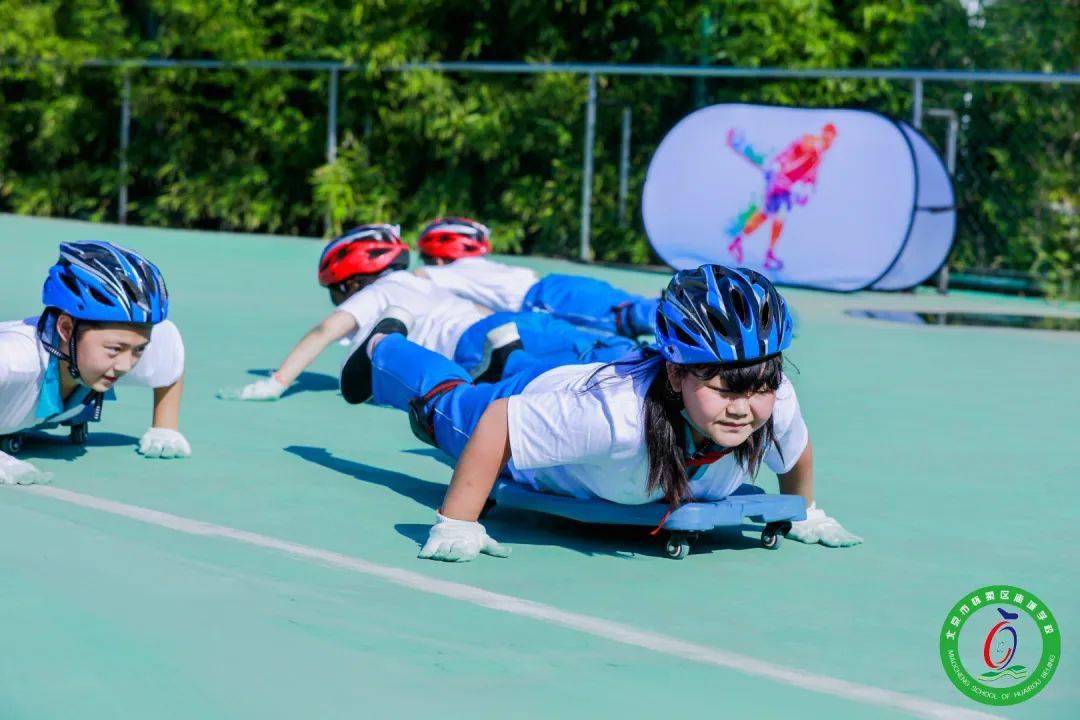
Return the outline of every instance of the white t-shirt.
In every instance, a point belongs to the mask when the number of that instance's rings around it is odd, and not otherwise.
[[[647,493],[648,457],[644,434],[644,395],[662,364],[658,361],[656,367],[634,378],[610,366],[589,381],[601,364],[558,367],[541,375],[528,384],[522,394],[509,398],[508,423],[512,459],[508,467],[514,479],[540,490],[581,498],[598,498],[622,504],[641,504],[661,499],[662,492]],[[792,384],[785,377],[777,392],[772,425],[784,459],[772,446],[763,460],[776,474],[790,471],[807,445],[808,434]],[[693,499],[706,501],[723,499],[751,477],[731,454],[703,468],[690,480]]]
[[[45,420],[35,417],[45,371],[51,357],[38,340],[36,333],[37,317],[24,320],[0,323],[0,434],[9,434],[41,424]],[[131,385],[155,388],[169,386],[182,376],[184,369],[184,347],[179,330],[170,320],[154,325],[150,342],[140,360],[131,371],[117,381],[117,385]]]
[[[435,284],[461,297],[497,312],[520,312],[526,293],[538,280],[538,276],[530,269],[506,265],[480,257],[461,258],[444,266],[424,266],[422,270]]]
[[[338,307],[337,311],[347,313],[355,319],[358,329],[354,336],[354,343],[362,342],[384,311],[391,306],[399,306],[409,311],[414,317],[415,322],[409,334],[409,340],[451,359],[462,334],[472,325],[487,316],[490,312],[435,285],[432,281],[417,276],[407,271],[396,271],[380,278],[367,287],[354,294]]]

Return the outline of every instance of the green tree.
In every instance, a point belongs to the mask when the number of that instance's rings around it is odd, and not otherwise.
[[[636,0],[446,0],[425,3],[403,0],[320,0],[212,2],[208,0],[70,0],[42,3],[0,0],[0,56],[68,62],[92,58],[140,57],[237,60],[326,59],[354,63],[358,69],[340,75],[340,148],[335,162],[325,162],[327,71],[132,69],[133,119],[129,175],[132,223],[316,235],[365,221],[399,221],[409,229],[442,212],[472,214],[494,226],[499,250],[574,256],[579,232],[581,169],[586,77],[569,75],[484,75],[393,70],[408,60],[708,64],[753,67],[925,67],[1071,69],[1076,68],[1077,2],[990,2],[974,8],[957,0],[927,4],[909,0],[671,0],[647,3]],[[956,268],[1002,268],[1035,273],[1066,294],[1076,275],[1076,92],[1059,87],[966,86],[937,83],[927,86],[927,103],[959,109],[963,120],[958,187],[961,218]],[[116,215],[121,70],[53,65],[0,67],[0,209],[107,221]],[[859,80],[807,81],[694,80],[657,77],[601,76],[593,212],[593,245],[600,260],[655,261],[640,224],[637,202],[650,156],[666,132],[700,102],[744,101],[821,106],[869,106],[901,117],[910,114],[910,84]],[[624,106],[632,109],[631,224],[622,228],[617,219],[619,120]]]

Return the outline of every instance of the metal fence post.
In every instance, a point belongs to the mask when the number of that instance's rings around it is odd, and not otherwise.
[[[591,223],[591,208],[594,161],[594,147],[596,119],[597,91],[597,81],[595,73],[588,73],[588,92],[586,110],[583,168],[580,249],[580,260],[588,262],[593,259],[590,237]]]
[[[946,118],[948,121],[946,141],[946,166],[949,176],[955,181],[958,136],[959,130],[959,121],[957,113],[950,109],[930,108],[926,115]],[[941,294],[947,294],[949,285],[949,269],[946,263],[937,274],[937,291]]]
[[[119,165],[120,183],[118,201],[118,223],[127,224],[128,206],[128,152],[130,141],[131,102],[131,88],[130,71],[126,70],[123,73]]]
[[[340,70],[333,68],[328,71],[328,106],[326,152],[326,164],[335,163],[337,156],[338,74]],[[327,205],[324,220],[325,233],[333,235],[333,208],[331,203]]]
[[[913,82],[913,96],[912,125],[917,129],[921,129],[922,125],[923,108],[923,81],[921,77],[916,77]]]
[[[332,163],[337,159],[338,93],[338,68],[329,70],[329,87],[326,154],[327,164]]]
[[[947,169],[951,178],[955,181],[958,136],[959,130],[959,120],[956,112],[950,111],[946,149],[946,157]],[[942,294],[947,294],[949,286],[949,268],[947,262],[940,271],[938,279],[938,291]]]
[[[947,168],[951,177],[955,177],[958,136],[959,130],[959,121],[956,113],[951,111],[950,112],[947,141],[946,158]]]
[[[632,110],[630,106],[623,107],[622,122],[619,179],[618,202],[618,223],[620,227],[626,227],[627,223],[628,178],[629,172]]]

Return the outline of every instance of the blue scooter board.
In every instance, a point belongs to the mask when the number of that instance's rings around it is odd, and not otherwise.
[[[94,419],[95,409],[92,404],[87,406],[76,415],[58,423],[43,423],[27,430],[30,431],[41,431],[53,429],[60,426],[65,426],[69,428],[69,439],[72,444],[81,446],[86,444],[88,433],[88,423],[98,421]],[[13,456],[17,455],[22,450],[25,432],[18,432],[8,435],[0,435],[0,451]]]
[[[745,519],[765,523],[761,538],[762,546],[771,549],[778,547],[780,540],[791,528],[791,522],[805,519],[805,501],[798,495],[769,494],[754,485],[743,484],[728,497],[718,501],[685,503],[665,518],[670,506],[658,502],[639,505],[623,505],[597,499],[582,499],[536,491],[519,483],[500,479],[492,493],[496,506],[549,514],[584,523],[638,526],[654,528],[661,525],[669,532],[665,550],[669,557],[680,560],[689,554],[690,546],[700,533],[723,527],[739,527]]]

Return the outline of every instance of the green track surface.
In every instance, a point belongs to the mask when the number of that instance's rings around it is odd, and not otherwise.
[[[1080,579],[1078,426],[1080,346],[1077,333],[902,325],[846,317],[849,307],[1074,314],[1077,307],[977,294],[835,294],[790,290],[800,329],[788,359],[817,458],[818,503],[867,542],[847,551],[787,542],[776,553],[758,549],[754,533],[710,539],[685,561],[667,560],[653,540],[515,513],[495,512],[486,523],[493,536],[515,547],[513,558],[454,565],[414,559],[451,473],[436,452],[412,438],[406,418],[391,409],[346,406],[335,389],[342,348],[332,347],[279,403],[220,402],[216,389],[251,381],[251,372],[274,368],[294,342],[331,308],[312,277],[321,242],[306,239],[132,228],[0,215],[0,318],[15,319],[39,313],[40,284],[61,240],[107,239],[144,251],[165,271],[171,292],[171,315],[185,336],[188,366],[182,425],[194,455],[183,461],[145,460],[133,450],[150,417],[150,393],[122,387],[83,449],[39,437],[21,457],[55,473],[53,486],[266,535],[530,600],[814,673],[1014,718],[1080,718]],[[580,632],[393,585],[384,580],[224,539],[195,537],[9,488],[0,488],[0,615],[5,639],[0,657],[1,719],[470,717],[474,718],[903,717],[896,711],[606,640]],[[992,582],[1019,585],[1042,597],[1063,628],[1063,660],[1050,686],[1028,703],[1001,709],[973,704],[952,687],[939,664],[937,634],[946,612],[965,593]],[[539,270],[594,275],[636,292],[656,293],[667,279],[661,274],[606,269],[538,258],[506,258]],[[777,481],[765,471],[758,482],[773,491]]]

